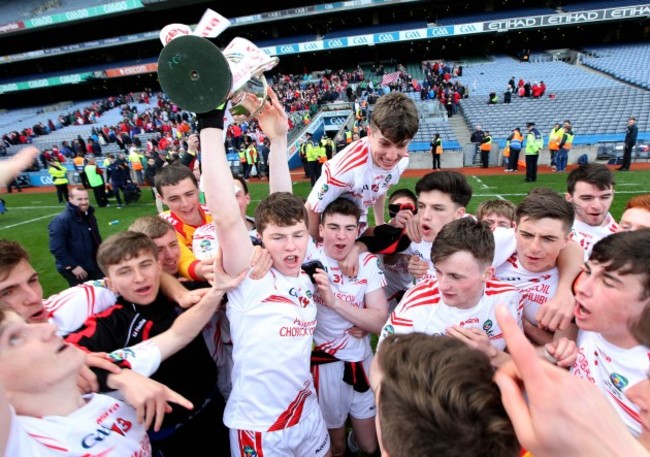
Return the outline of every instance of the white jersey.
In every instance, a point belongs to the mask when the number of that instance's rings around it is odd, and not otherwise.
[[[12,408],[12,421],[9,433],[7,447],[4,455],[9,456],[51,457],[58,456],[109,456],[132,457],[150,457],[152,453],[150,442],[144,426],[138,423],[135,411],[132,407],[107,395],[88,394],[85,398],[87,403],[77,410],[66,416],[47,416],[38,418],[16,415]]]
[[[215,257],[217,249],[219,245],[214,222],[210,222],[195,229],[192,239],[192,244],[191,249],[197,259],[201,260]],[[252,229],[248,231],[250,237],[259,238],[259,235],[256,229]],[[246,219],[251,222],[255,221],[246,215]]]
[[[410,246],[401,253],[409,256],[416,255],[423,261],[427,262],[428,266],[427,272],[420,278],[416,279],[412,277],[412,281],[411,285],[419,284],[436,278],[434,265],[431,259],[431,249],[433,242],[423,240],[417,243],[413,241]]]
[[[322,213],[329,203],[341,196],[354,201],[362,211],[360,222],[362,231],[367,223],[367,210],[381,197],[386,194],[390,187],[398,182],[400,176],[408,166],[408,157],[403,158],[390,170],[385,170],[373,164],[370,147],[370,142],[368,136],[352,143],[325,163],[322,168],[322,174],[315,184],[307,200],[308,207],[316,213]]]
[[[647,379],[650,362],[650,348],[640,345],[627,349],[620,348],[606,341],[599,333],[580,330],[577,338],[578,356],[571,370],[573,374],[594,384],[604,393],[630,431],[638,437],[642,430],[638,407],[624,394],[629,388]]]
[[[575,219],[570,234],[570,238],[580,244],[580,245],[584,250],[584,261],[588,260],[594,245],[595,244],[602,239],[618,231],[619,227],[609,212],[602,226],[592,226]]]
[[[318,405],[310,370],[310,359],[316,322],[317,307],[313,299],[313,286],[307,274],[303,272],[297,277],[287,277],[272,268],[262,279],[254,281],[247,276],[235,289],[228,292],[227,315],[229,319],[233,345],[233,358],[232,391],[225,409],[224,422],[229,428],[253,431],[275,431],[293,426]]]
[[[59,293],[51,296],[42,303],[48,315],[50,322],[56,326],[60,334],[66,335],[77,330],[83,325],[87,318],[103,311],[114,305],[118,296],[107,287],[105,280],[94,280],[66,289]]]
[[[314,336],[315,350],[321,350],[343,361],[354,362],[362,361],[372,354],[369,334],[362,338],[357,338],[350,335],[348,331],[354,324],[342,317],[339,313],[324,306],[320,294],[316,291],[314,297],[318,309],[317,316],[317,324]],[[327,256],[323,246],[319,242],[310,260],[319,259],[326,268],[329,280],[335,296],[342,301],[357,308],[365,308],[365,295],[385,286],[385,281],[377,258],[374,254],[366,253],[359,255],[359,270],[357,276],[352,278],[343,274],[337,261]]]
[[[537,325],[536,317],[539,307],[555,296],[559,279],[559,270],[555,267],[547,271],[535,273],[525,269],[518,260],[516,252],[510,256],[510,258],[504,263],[495,269],[494,277],[500,281],[506,282],[516,287],[520,293],[522,297],[524,305],[524,318],[534,325]]]
[[[463,309],[447,305],[443,300],[436,279],[419,284],[408,291],[389,318],[380,335],[380,342],[390,334],[401,334],[419,332],[431,335],[438,334],[444,335],[448,327],[456,325],[467,328],[478,328],[484,330],[488,336],[492,345],[502,351],[506,345],[502,333],[496,320],[495,312],[496,304],[504,303],[521,328],[521,314],[523,306],[520,295],[514,287],[505,283],[493,280],[486,282],[484,292],[477,305],[469,309]]]

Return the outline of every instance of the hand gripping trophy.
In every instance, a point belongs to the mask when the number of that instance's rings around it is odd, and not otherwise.
[[[169,24],[161,30],[160,37],[164,47],[158,59],[158,75],[161,87],[170,99],[181,108],[197,113],[205,113],[218,107],[226,101],[230,102],[229,111],[235,121],[243,121],[254,117],[261,111],[267,98],[267,82],[263,73],[275,67],[279,63],[279,58],[269,56],[250,41],[239,37],[234,38],[223,51],[207,39],[216,37],[231,24],[228,20],[209,8],[193,32],[189,26],[182,24]]]

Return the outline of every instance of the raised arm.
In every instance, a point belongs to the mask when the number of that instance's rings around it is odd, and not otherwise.
[[[254,249],[244,222],[241,216],[239,207],[235,194],[233,181],[224,146],[223,125],[223,111],[219,110],[217,114],[213,114],[208,121],[198,120],[201,127],[200,136],[202,148],[203,173],[206,201],[214,220],[218,239],[223,252],[223,262],[225,271],[229,274],[237,275],[249,266],[253,257]],[[221,117],[221,126],[218,121],[219,112]]]
[[[559,274],[558,287],[554,297],[541,306],[536,317],[541,327],[552,331],[566,329],[572,320],[575,303],[575,299],[572,292],[572,288],[573,282],[580,272],[584,262],[584,253],[582,248],[574,241],[569,241],[566,245],[560,252],[557,262]]]
[[[269,86],[268,91],[269,100],[265,104],[261,112],[257,117],[261,128],[264,133],[270,141],[270,151],[269,155],[270,167],[270,175],[269,179],[270,193],[281,192],[292,192],[292,183],[288,164],[287,151],[288,117],[283,107],[273,90]]]

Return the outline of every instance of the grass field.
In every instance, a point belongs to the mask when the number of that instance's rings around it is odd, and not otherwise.
[[[0,217],[0,238],[6,238],[18,241],[24,245],[30,253],[32,263],[40,275],[45,297],[65,288],[67,284],[54,267],[54,260],[48,249],[48,234],[47,227],[50,220],[64,208],[57,203],[56,194],[52,193],[15,193],[4,195],[9,211]],[[478,204],[483,200],[497,198],[506,198],[518,204],[532,185],[522,182],[522,175],[473,176],[470,168],[464,170],[475,193],[468,208],[469,212],[474,212]],[[114,204],[107,208],[97,208],[96,214],[102,238],[126,229],[139,216],[156,213],[150,189],[144,189],[140,201],[118,210]],[[627,173],[618,173],[615,199],[611,209],[613,215],[618,221],[628,199],[635,195],[646,193],[650,193],[650,173],[646,171],[634,171]],[[562,193],[566,191],[565,174],[545,174],[539,176],[536,186],[546,186]],[[266,196],[268,191],[268,181],[259,182],[252,178],[249,184],[252,199],[251,214],[256,203]],[[309,182],[299,182],[294,184],[294,192],[301,197],[306,197],[310,189]],[[400,187],[414,188],[417,178],[403,178]],[[120,220],[116,225],[108,225],[112,220]]]

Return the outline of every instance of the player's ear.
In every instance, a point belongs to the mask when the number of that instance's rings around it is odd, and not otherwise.
[[[119,292],[116,287],[112,282],[109,277],[106,277],[105,280],[105,284],[106,288],[107,288],[116,294],[119,294]]]

